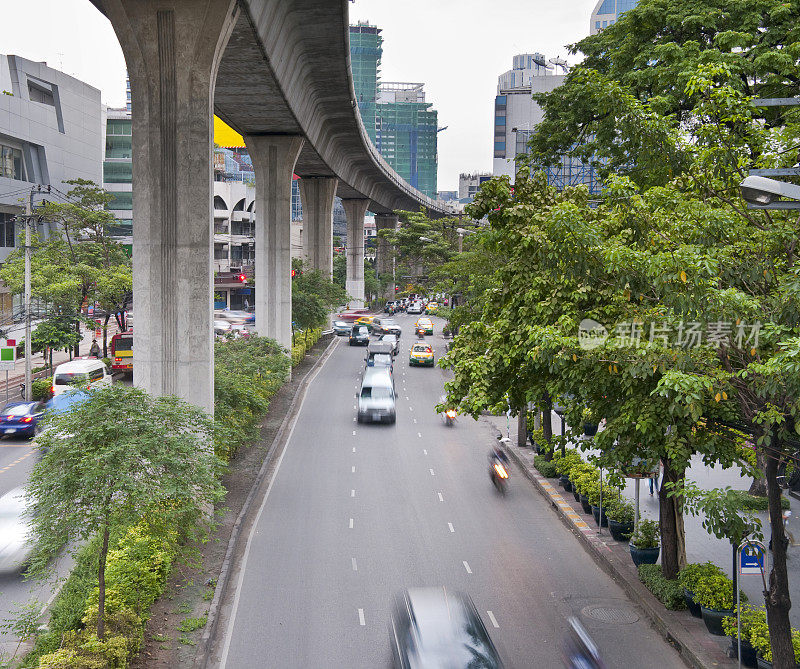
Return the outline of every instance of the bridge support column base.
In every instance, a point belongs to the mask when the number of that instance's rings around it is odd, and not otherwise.
[[[363,308],[365,299],[364,274],[364,218],[370,201],[366,199],[342,199],[347,219],[347,262],[346,289],[351,298],[350,303],[351,308]]]
[[[259,335],[272,338],[291,352],[292,338],[291,243],[291,194],[293,170],[305,140],[299,135],[246,135],[244,139],[254,167],[256,183],[255,296],[256,329]]]

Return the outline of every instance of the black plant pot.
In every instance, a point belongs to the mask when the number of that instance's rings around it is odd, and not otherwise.
[[[772,669],[773,665],[772,662],[765,661],[762,657],[758,656],[757,657],[757,665],[758,669]]]
[[[591,506],[592,513],[597,524],[602,527],[608,527],[608,517],[607,519],[605,508],[602,509],[602,515],[601,512],[601,508],[598,506]]]
[[[598,429],[598,425],[596,424],[584,423],[583,428],[584,434],[591,437],[596,435]]]
[[[567,476],[561,475],[559,478],[559,483],[562,487],[566,488],[567,483],[568,485],[569,480]]]
[[[580,498],[581,496],[579,492],[573,487],[573,495],[576,502],[580,502]]]
[[[608,523],[609,530],[614,540],[619,541],[627,541],[629,540],[634,528],[634,524],[632,523],[619,522],[609,518]]]
[[[639,548],[631,544],[629,544],[630,551],[633,562],[637,567],[642,564],[654,564],[657,562],[660,551],[660,547],[648,548]]]
[[[585,513],[592,513],[592,509],[591,505],[588,500],[588,499],[585,495],[581,494],[580,497],[580,502]]]
[[[721,636],[725,636],[722,627],[723,618],[734,615],[734,610],[724,609],[710,609],[701,606],[702,618],[708,630],[712,635]]]
[[[564,483],[564,488],[566,492],[572,492],[573,490],[573,486],[570,480],[568,478],[565,484]]]
[[[742,638],[741,643],[741,661],[743,666],[753,668],[757,667],[757,655],[755,650],[748,640]],[[731,638],[732,656],[734,659],[738,657],[738,642],[736,638],[732,636]]]
[[[690,613],[693,617],[698,618],[702,618],[701,609],[700,605],[695,602],[694,597],[692,592],[685,588],[683,590],[684,598],[685,602]]]

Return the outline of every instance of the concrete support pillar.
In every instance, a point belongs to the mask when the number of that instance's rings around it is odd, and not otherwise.
[[[325,277],[332,278],[333,264],[332,240],[333,234],[333,211],[338,179],[329,177],[304,177],[299,180],[303,217],[304,257],[312,269],[320,270]]]
[[[342,199],[343,205],[346,213],[347,223],[347,261],[346,290],[351,297],[350,304],[351,308],[363,308],[365,299],[364,278],[364,218],[370,201],[366,199]]]
[[[290,350],[292,342],[291,313],[291,196],[293,171],[304,141],[303,137],[291,135],[246,135],[244,139],[254,167],[256,183],[256,208],[257,214],[255,237],[255,298],[256,330],[258,334],[275,339],[280,345]]]
[[[238,14],[236,0],[102,0],[101,4],[116,33],[125,56],[132,92],[133,124],[133,187],[136,222],[133,231],[133,279],[136,363],[133,383],[155,395],[177,395],[213,414],[214,382],[212,313],[213,305],[213,240],[211,147],[214,86],[219,62]]]
[[[393,265],[392,248],[388,241],[380,236],[380,231],[388,229],[393,230],[397,228],[399,217],[395,214],[377,214],[375,217],[376,228],[378,235],[377,239],[376,258],[376,271],[379,276],[393,274]],[[393,276],[393,282],[387,287],[386,296],[393,298],[395,291],[395,280]]]

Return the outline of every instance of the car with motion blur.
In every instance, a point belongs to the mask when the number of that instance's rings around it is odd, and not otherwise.
[[[432,345],[423,342],[417,342],[412,345],[409,355],[409,366],[426,366],[433,367],[435,363],[435,358]]]
[[[351,309],[342,311],[336,315],[337,320],[344,321],[352,324],[359,318],[366,315],[369,315],[369,311],[366,309]]]
[[[400,326],[395,319],[383,317],[379,318],[375,317],[372,323],[372,333],[377,335],[394,334],[399,338],[401,336],[402,330]]]
[[[433,324],[432,320],[426,317],[420,317],[415,324],[415,329],[423,329],[426,335],[433,335]]]
[[[410,315],[417,315],[422,314],[423,310],[422,302],[414,302],[408,305],[407,312]]]
[[[504,665],[474,604],[468,595],[442,587],[411,588],[397,595],[392,605],[390,625],[390,637],[394,666],[398,669],[440,668],[445,669],[501,669]]]
[[[333,322],[333,331],[336,336],[344,336],[349,335],[352,327],[350,323],[344,321],[338,320]]]
[[[391,347],[393,357],[399,353],[399,340],[396,335],[392,334],[386,334],[381,337],[380,341],[389,344]]]
[[[366,326],[371,332],[373,323],[375,317],[371,316],[361,316],[355,321],[354,325]]]
[[[379,353],[371,354],[366,360],[366,367],[384,368],[386,369],[391,373],[393,373],[393,368],[394,356],[390,353]]]
[[[232,322],[224,320],[219,320],[215,319],[213,322],[213,326],[215,335],[220,336],[224,336],[230,333],[232,329]]]
[[[21,486],[11,490],[0,497],[0,573],[5,575],[17,573],[23,568],[33,549],[33,545],[28,540],[30,525],[25,515],[26,506],[25,491]]]
[[[16,401],[7,403],[0,411],[0,436],[19,436],[31,438],[35,436],[38,430],[39,422],[44,414],[44,403],[36,401]]]
[[[428,314],[435,314],[439,307],[439,304],[436,302],[431,301],[426,305],[425,312]]]
[[[232,323],[247,324],[255,324],[255,313],[241,310],[235,310],[223,309],[214,311],[214,318],[217,320],[225,320]]]
[[[349,338],[349,346],[357,345],[368,346],[370,341],[369,332],[367,327],[363,325],[354,325],[351,330]]]
[[[396,398],[394,381],[390,370],[382,367],[367,367],[364,372],[358,398],[357,423],[372,422],[379,422],[396,423]]]

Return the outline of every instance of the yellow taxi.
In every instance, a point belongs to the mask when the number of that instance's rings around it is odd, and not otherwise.
[[[369,331],[372,332],[372,327],[374,316],[362,316],[355,321],[353,325],[362,325],[366,326]]]
[[[434,354],[432,346],[424,342],[415,342],[411,348],[409,358],[409,366],[415,366],[419,365],[434,367]]]
[[[423,329],[426,335],[433,335],[433,323],[431,319],[424,317],[420,317],[415,324],[415,330]]]
[[[436,302],[429,302],[426,306],[426,313],[431,314],[432,314],[436,313],[440,305]]]

